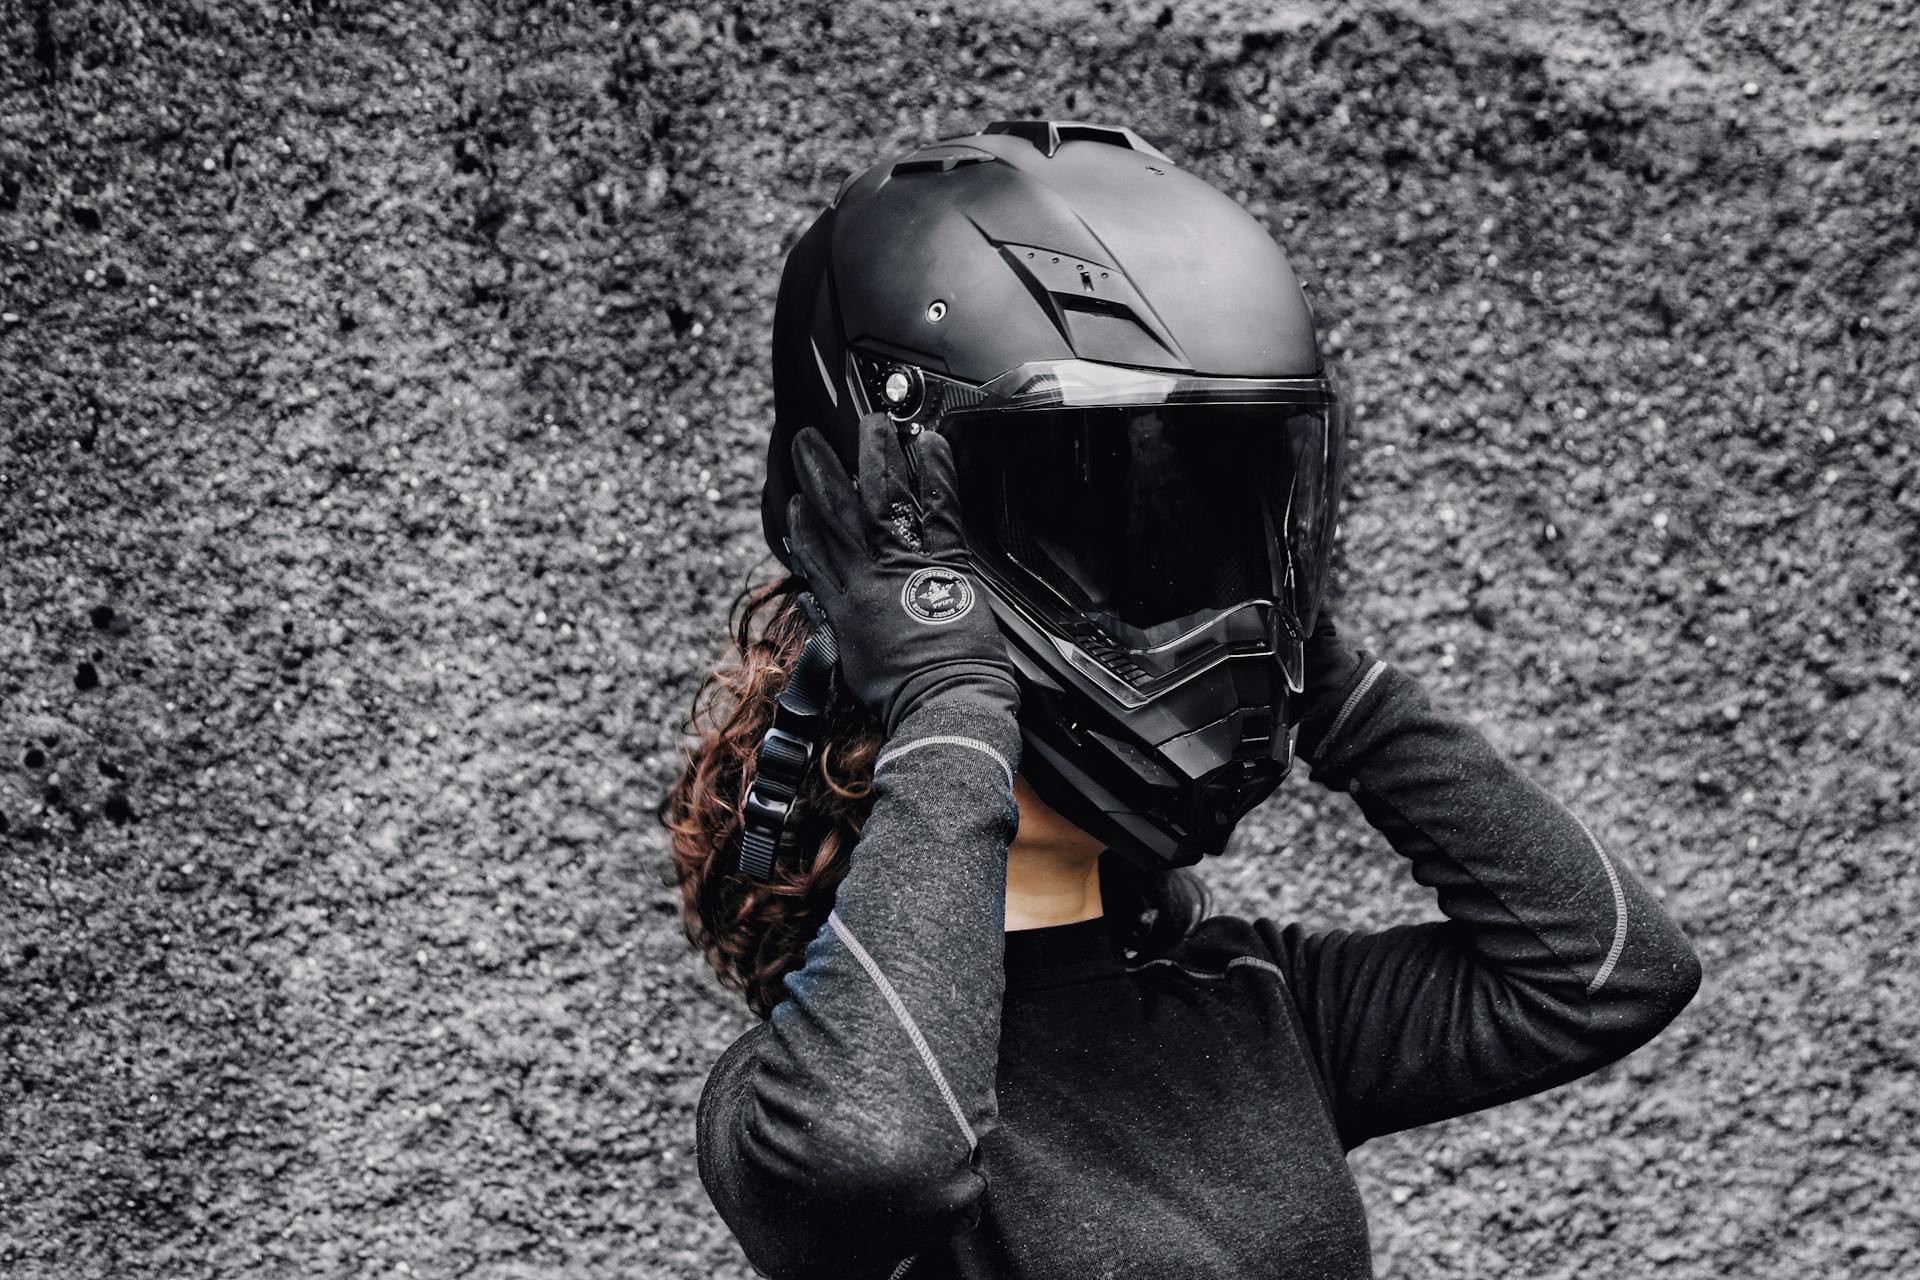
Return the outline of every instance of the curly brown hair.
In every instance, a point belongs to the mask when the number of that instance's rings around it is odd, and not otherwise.
[[[818,755],[795,803],[795,816],[818,835],[818,843],[801,863],[782,859],[770,883],[740,874],[730,863],[760,740],[772,722],[775,702],[809,635],[809,623],[797,600],[805,582],[792,575],[744,591],[732,607],[729,630],[735,655],[703,677],[686,727],[693,736],[684,769],[660,805],[659,816],[670,833],[672,868],[680,889],[682,927],[727,988],[742,993],[751,1011],[764,1020],[787,995],[784,976],[802,965],[805,948],[825,922],[872,802],[872,773],[881,742],[881,726],[875,716],[844,698],[832,705]],[[1110,851],[1101,860],[1103,909],[1134,956],[1158,956],[1183,937],[1209,912],[1205,885],[1188,869],[1146,873]]]
[[[872,799],[872,770],[881,740],[878,719],[842,698],[829,709],[825,737],[795,803],[795,817],[822,831],[817,847],[803,863],[782,858],[770,883],[740,874],[729,864],[760,742],[772,721],[777,698],[809,635],[808,622],[797,601],[805,583],[792,575],[744,591],[732,609],[729,629],[736,657],[708,673],[700,683],[687,727],[695,737],[683,770],[666,797],[661,816],[671,835],[671,858],[680,889],[682,927],[727,988],[742,993],[755,1014],[764,1019],[785,994],[782,978],[801,963],[804,948],[825,922]]]

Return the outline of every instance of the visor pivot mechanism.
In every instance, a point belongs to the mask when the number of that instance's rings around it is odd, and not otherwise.
[[[925,403],[925,384],[919,370],[910,365],[896,363],[888,366],[882,375],[881,396],[892,419],[903,423],[914,417]]]

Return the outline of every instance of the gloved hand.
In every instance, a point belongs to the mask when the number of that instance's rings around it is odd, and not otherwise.
[[[843,680],[855,696],[880,714],[889,736],[913,705],[957,685],[985,686],[996,702],[1017,709],[1017,685],[994,615],[967,569],[953,456],[945,439],[929,431],[904,441],[889,416],[876,412],[861,418],[858,486],[848,475],[829,443],[816,428],[797,432],[791,451],[799,489],[789,501],[788,519],[794,564],[828,616],[838,642]],[[918,488],[910,481],[906,451],[913,448],[919,471]]]
[[[1330,611],[1323,607],[1318,614],[1315,626],[1304,647],[1304,688],[1300,696],[1303,713],[1296,742],[1296,754],[1310,763],[1322,737],[1336,719],[1353,682],[1368,663],[1368,655],[1351,646],[1339,636]]]

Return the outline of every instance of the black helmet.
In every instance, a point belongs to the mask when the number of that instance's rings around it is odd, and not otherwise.
[[[1143,866],[1187,865],[1222,849],[1234,825],[1288,774],[1303,657],[1325,580],[1339,493],[1346,402],[1317,346],[1311,309],[1282,251],[1249,213],[1126,128],[1048,121],[1003,121],[854,174],[788,255],[779,287],[773,334],[775,417],[762,519],[773,552],[790,565],[785,515],[794,484],[788,451],[795,431],[817,425],[854,469],[859,416],[884,408],[909,432],[937,430],[953,445],[971,556],[1021,679],[1024,771],[1050,805]]]

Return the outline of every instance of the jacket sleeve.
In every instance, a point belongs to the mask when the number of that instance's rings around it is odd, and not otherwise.
[[[974,1152],[998,1120],[994,1083],[1004,982],[1005,854],[1018,820],[1011,789],[1021,743],[1004,681],[984,680],[912,709],[882,750],[875,768],[875,800],[826,923],[806,947],[803,965],[784,979],[790,995],[723,1055],[704,1088],[697,1119],[699,1171],[711,1198],[758,1272],[777,1279],[886,1277],[924,1246],[977,1224],[986,1185]]]
[[[1261,919],[1255,927],[1287,977],[1346,1145],[1556,1087],[1618,1059],[1652,1038],[1688,1003],[1700,984],[1700,964],[1682,933],[1621,860],[1582,821],[1500,755],[1468,722],[1434,708],[1414,678],[1380,661],[1361,663],[1333,719],[1307,751],[1316,782],[1351,793],[1365,817],[1411,865],[1415,880],[1436,890],[1444,921],[1367,932],[1314,932]]]

